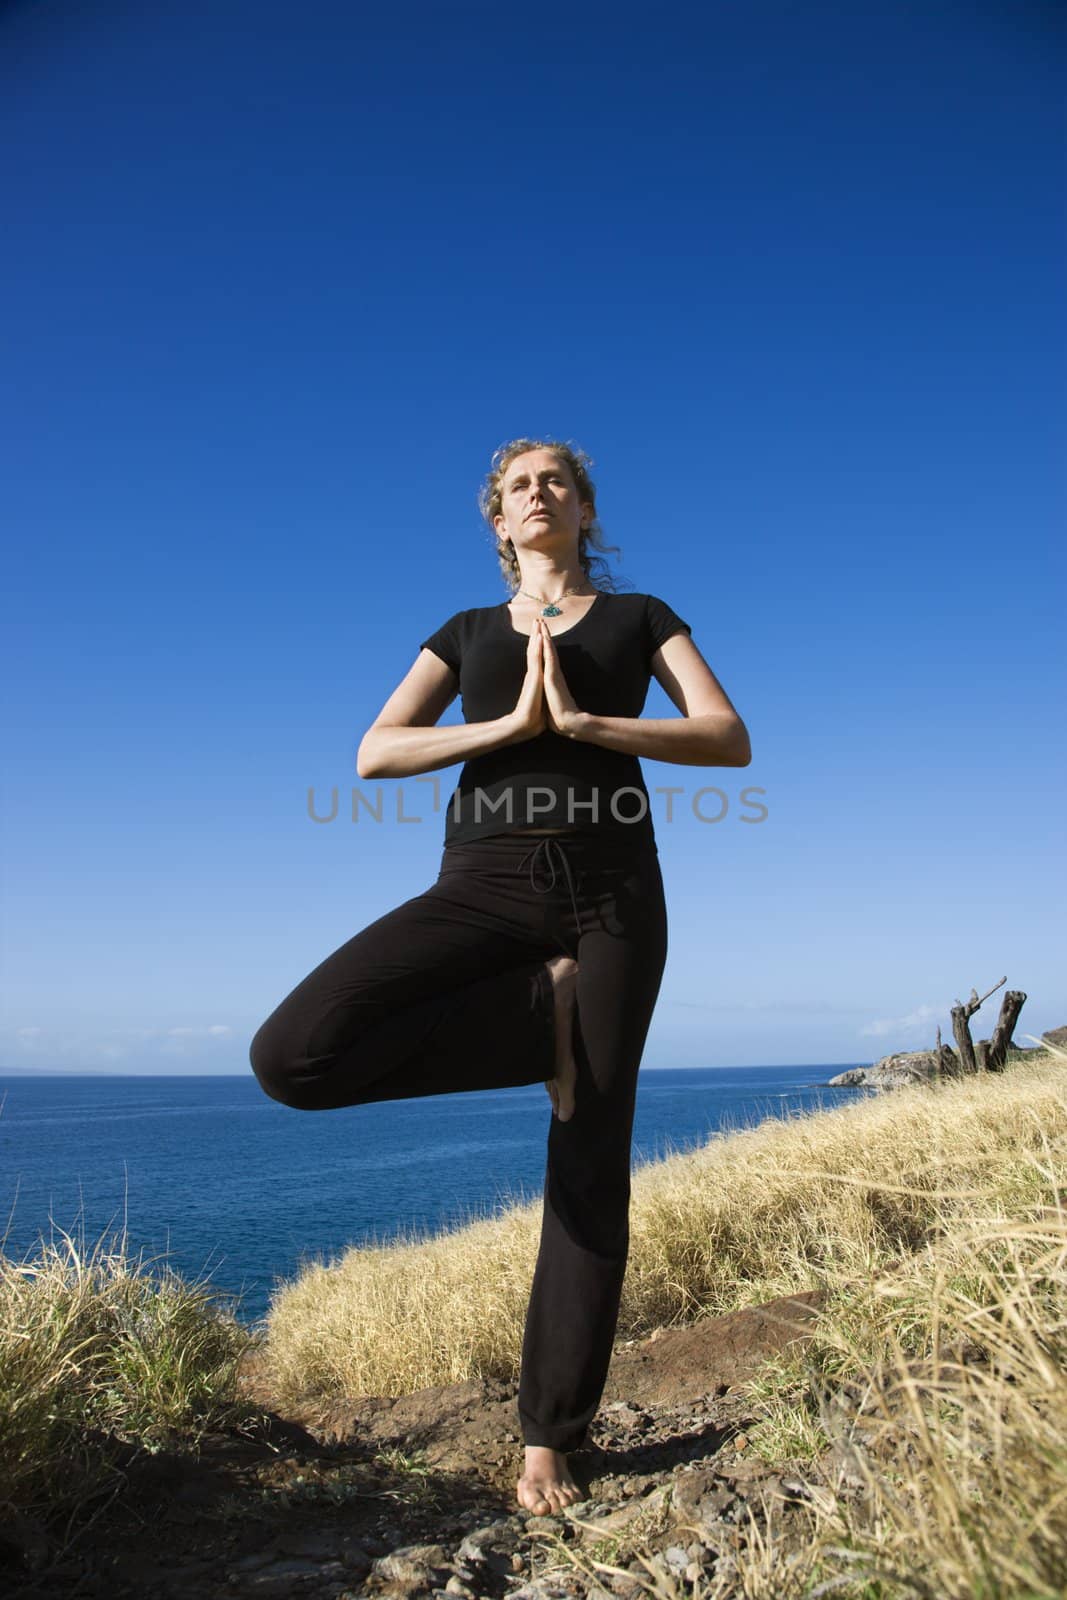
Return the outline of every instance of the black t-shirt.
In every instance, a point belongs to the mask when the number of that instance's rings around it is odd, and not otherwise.
[[[652,837],[651,806],[638,757],[547,731],[467,760],[446,809],[445,847],[524,827],[575,827],[585,831],[613,831],[635,839]],[[584,616],[553,639],[564,676],[577,705],[584,711],[606,716],[639,717],[646,701],[652,655],[674,633],[693,630],[665,602],[650,594],[599,592]],[[458,675],[464,720],[469,723],[495,720],[515,709],[525,676],[528,635],[515,628],[506,603],[459,611],[420,644],[434,653]]]

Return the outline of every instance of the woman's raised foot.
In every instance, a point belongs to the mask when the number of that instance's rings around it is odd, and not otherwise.
[[[556,1071],[554,1077],[545,1083],[552,1102],[553,1111],[560,1121],[568,1121],[574,1115],[577,1068],[573,1050],[573,1019],[577,985],[578,963],[570,957],[555,957],[547,963],[554,989],[556,1033]]]

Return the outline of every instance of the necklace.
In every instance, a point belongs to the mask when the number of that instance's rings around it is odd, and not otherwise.
[[[518,588],[517,592],[535,600],[543,607],[540,615],[548,617],[562,615],[562,608],[554,601],[550,601],[543,597]],[[577,585],[565,590],[561,596],[556,598],[560,600],[568,595],[577,593],[584,585]]]

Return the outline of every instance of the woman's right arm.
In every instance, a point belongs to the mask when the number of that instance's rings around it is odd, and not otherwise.
[[[434,770],[534,736],[547,726],[543,694],[540,630],[532,630],[527,651],[527,671],[515,710],[495,720],[440,726],[434,725],[459,691],[455,672],[425,647],[362,738],[355,761],[359,778],[397,778]]]

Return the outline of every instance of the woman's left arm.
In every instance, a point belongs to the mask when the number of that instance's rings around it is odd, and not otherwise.
[[[576,705],[565,681],[551,634],[545,627],[544,680],[549,725],[561,735],[623,752],[679,764],[705,766],[748,766],[752,760],[748,730],[690,636],[680,632],[667,639],[651,658],[651,673],[683,715],[679,718],[616,717],[585,712]]]

